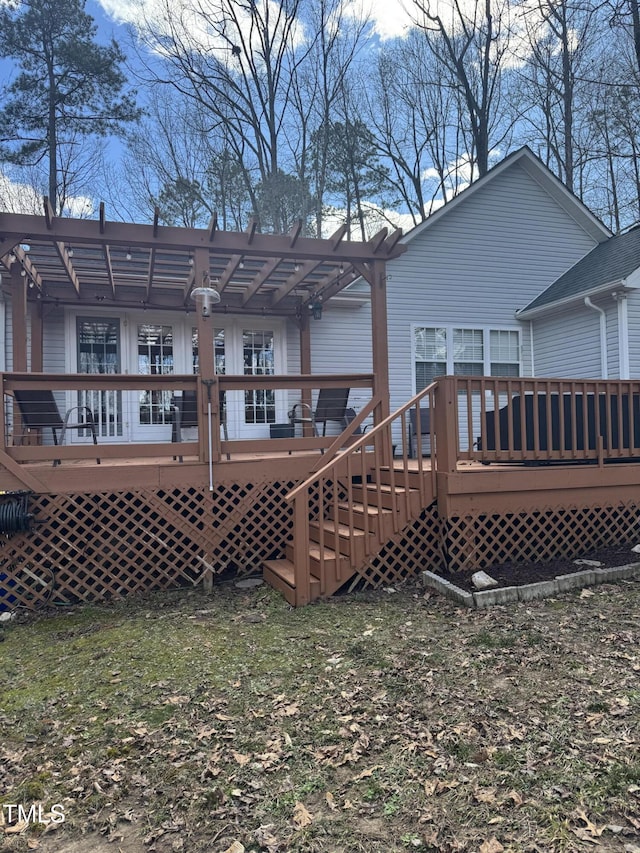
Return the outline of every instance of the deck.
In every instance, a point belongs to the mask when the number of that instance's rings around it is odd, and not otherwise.
[[[14,446],[4,441],[0,491],[29,491],[29,510],[39,522],[32,531],[14,534],[2,547],[0,573],[11,580],[0,583],[0,605],[11,598],[30,605],[50,595],[61,602],[118,596],[130,592],[200,581],[203,569],[244,574],[259,572],[296,607],[357,581],[374,586],[396,582],[426,568],[468,571],[509,559],[542,559],[560,554],[569,556],[634,536],[640,492],[640,382],[572,383],[568,380],[515,380],[444,377],[387,417],[380,417],[376,395],[341,434],[322,438],[301,434],[294,438],[249,442],[225,441],[202,419],[196,441],[141,445]],[[429,443],[430,456],[411,453],[409,412],[413,409],[430,420],[428,431],[412,423]],[[28,381],[13,374],[4,385],[9,397],[13,383]],[[374,422],[363,434],[360,428],[366,418]],[[43,386],[47,380],[38,376],[30,381]]]

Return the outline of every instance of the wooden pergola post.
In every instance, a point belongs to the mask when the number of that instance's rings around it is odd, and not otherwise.
[[[26,276],[21,275],[22,270],[20,264],[14,262],[11,266],[10,278],[11,282],[12,343],[12,371],[17,372],[27,372],[28,367],[27,360],[27,294],[28,286]],[[13,410],[13,441],[15,445],[16,437],[22,433],[22,421],[18,407],[14,401]]]
[[[376,422],[388,416],[390,412],[389,387],[388,338],[386,289],[386,265],[384,261],[375,261],[372,266],[372,274],[370,280],[371,294],[372,346],[374,382],[374,394],[380,395],[381,401],[376,418]]]
[[[43,372],[43,313],[41,299],[31,304],[31,372]]]
[[[203,316],[201,300],[196,300],[196,322],[198,334],[199,371],[198,394],[198,435],[200,461],[209,462],[209,439],[208,406],[210,401],[212,414],[211,423],[211,461],[218,462],[221,454],[219,396],[218,380],[215,371],[214,344],[214,316]],[[198,287],[209,284],[210,262],[208,249],[198,248],[194,254],[194,285]]]

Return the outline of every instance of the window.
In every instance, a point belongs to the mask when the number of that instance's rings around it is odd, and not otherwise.
[[[274,356],[274,332],[270,330],[250,330],[244,329],[242,333],[243,349],[244,375],[275,375]],[[245,420],[246,424],[275,423],[275,391],[266,390],[245,391]]]
[[[436,376],[443,375],[447,373],[447,357],[446,328],[415,328],[415,341],[416,389],[420,390],[430,384]]]
[[[449,327],[414,327],[414,339],[416,391],[423,390],[436,376],[448,374],[479,376],[485,375],[498,376],[519,376],[521,371],[520,330]]]
[[[170,325],[148,324],[142,324],[137,327],[138,372],[142,375],[165,375],[174,373],[173,330]],[[171,392],[159,390],[149,391],[140,391],[139,400],[139,415],[141,424],[148,424],[159,425],[170,423],[171,417]]]
[[[520,376],[520,344],[518,331],[504,330],[490,330],[490,376]]]
[[[484,375],[484,356],[483,333],[482,329],[457,329],[453,328],[453,373],[457,375]]]

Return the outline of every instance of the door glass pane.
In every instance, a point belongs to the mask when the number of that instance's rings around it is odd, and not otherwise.
[[[225,329],[214,329],[214,352],[215,374],[225,374],[226,370],[225,353]],[[199,355],[198,330],[194,327],[192,330],[192,369],[194,374],[199,373]],[[221,421],[226,419],[226,392],[220,392],[219,400]]]
[[[137,327],[138,372],[142,375],[167,375],[174,373],[173,336],[172,327],[167,325],[149,324],[144,324]],[[139,418],[141,424],[163,425],[171,423],[171,391],[146,391],[140,391],[139,406]]]
[[[120,357],[120,332],[118,319],[98,318],[77,318],[76,323],[77,357],[78,372],[85,374],[117,374],[121,372]],[[98,433],[103,437],[122,435],[122,395],[120,391],[106,390],[108,391],[84,391],[78,392],[77,406],[86,406],[90,408],[97,426]]]
[[[275,371],[274,356],[274,332],[270,330],[245,330],[243,332],[243,362],[245,375],[274,375]],[[275,390],[259,390],[257,391],[245,391],[245,420],[246,424],[275,423]]]

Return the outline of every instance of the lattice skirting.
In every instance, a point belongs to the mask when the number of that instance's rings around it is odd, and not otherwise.
[[[201,556],[219,572],[231,571],[239,576],[260,571],[262,560],[284,557],[285,544],[292,534],[292,506],[284,500],[293,483],[264,482],[249,484],[220,484],[211,494],[205,489],[180,489],[80,495],[32,495],[29,508],[41,521],[31,533],[19,534],[3,541],[0,550],[0,609],[104,600],[129,594],[193,584],[202,573]],[[356,571],[369,588],[392,584],[424,571],[471,571],[509,560],[543,560],[559,556],[574,557],[599,547],[636,541],[640,538],[640,512],[635,502],[615,506],[559,507],[440,519],[435,506],[425,509],[419,519],[410,523]]]
[[[635,502],[615,506],[565,507],[548,507],[536,511],[524,510],[508,514],[486,514],[462,517],[440,518],[435,507],[427,508],[418,520],[409,525],[392,539],[358,571],[366,585],[376,587],[392,584],[425,570],[439,573],[443,570],[469,572],[507,561],[542,561],[558,557],[575,558],[589,551],[608,546],[640,541],[640,510]]]
[[[529,509],[502,515],[484,514],[446,519],[442,526],[443,550],[447,565],[451,571],[471,571],[508,561],[543,561],[558,557],[574,558],[598,548],[640,541],[640,511],[635,501],[615,506],[549,507],[533,511]]]
[[[69,604],[79,601],[102,600],[145,591],[193,584],[203,571],[202,556],[220,573],[230,570],[239,576],[260,571],[262,559],[283,557],[285,544],[292,534],[292,507],[283,499],[294,483],[265,482],[249,484],[221,484],[211,493],[206,489],[180,489],[80,495],[32,495],[29,508],[41,521],[31,533],[18,534],[2,542],[0,549],[0,610],[54,604]]]

